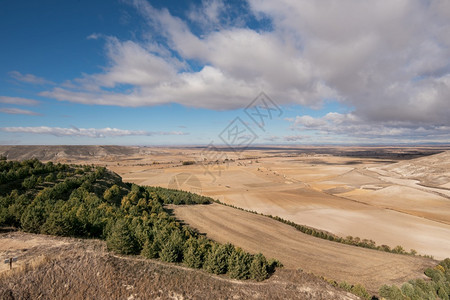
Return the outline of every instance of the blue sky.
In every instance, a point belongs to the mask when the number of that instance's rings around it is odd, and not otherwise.
[[[109,144],[132,145],[187,145],[228,144],[221,133],[232,128],[235,120],[243,121],[241,140],[245,140],[245,130],[255,135],[254,144],[378,144],[450,142],[450,4],[445,0],[395,2],[386,0],[375,3],[357,0],[291,1],[250,0],[246,1],[150,1],[140,0],[110,1],[57,1],[7,0],[0,5],[0,144]],[[266,114],[264,128],[258,127],[246,112],[262,107],[261,91],[278,110],[272,116]]]

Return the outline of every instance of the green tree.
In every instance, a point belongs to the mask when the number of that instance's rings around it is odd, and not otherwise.
[[[120,254],[135,254],[139,252],[138,246],[137,242],[133,233],[130,229],[128,223],[125,219],[121,218],[117,220],[112,228],[110,233],[107,237],[107,245],[108,249]]]
[[[267,268],[268,270],[268,263],[265,257],[260,253],[257,253],[253,258],[252,262],[250,266],[250,278],[255,280],[257,281],[261,281],[267,278],[268,278],[269,274]]]
[[[31,189],[35,187],[37,183],[37,177],[34,175],[31,176],[26,178],[25,178],[23,182],[22,181],[22,186],[27,189]]]
[[[185,244],[183,255],[183,263],[189,267],[194,268],[201,268],[203,264],[203,258],[204,260],[203,254],[199,246],[199,244],[198,239],[194,238],[189,238]]]
[[[158,242],[148,239],[144,244],[141,253],[141,255],[147,258],[154,259],[159,257],[160,250],[161,250]]]
[[[401,291],[398,287],[394,285],[390,286],[386,285],[384,285],[380,288],[379,292],[380,296],[390,300],[403,300],[404,298]]]
[[[56,177],[54,173],[51,173],[46,176],[44,181],[47,182],[52,183],[56,181]]]
[[[182,257],[184,243],[182,237],[181,232],[180,234],[179,230],[174,230],[167,241],[164,245],[161,251],[160,256],[161,260],[168,262],[177,262],[181,261]]]
[[[233,252],[229,258],[228,263],[228,273],[231,278],[240,279],[248,279],[250,276],[250,266],[252,262],[252,256],[248,253],[237,247]]]
[[[114,185],[109,188],[110,189],[105,190],[104,195],[103,193],[103,198],[110,203],[115,204],[119,204],[120,202],[120,188],[115,183]]]
[[[207,256],[205,263],[205,267],[207,271],[216,274],[224,274],[227,272],[228,262],[228,249],[226,245],[224,245],[214,244]]]
[[[35,203],[30,205],[25,209],[25,210],[21,218],[21,225],[24,230],[28,232],[37,233],[39,233],[42,225],[43,225],[46,220],[47,214],[46,216],[46,211],[44,207],[41,203]]]

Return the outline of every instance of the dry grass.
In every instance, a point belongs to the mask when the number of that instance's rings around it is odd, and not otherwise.
[[[21,238],[26,246],[26,238],[35,239],[40,237],[49,243],[31,247],[28,251],[24,266],[16,267],[11,271],[4,272],[0,277],[0,299],[357,299],[357,297],[333,287],[317,277],[295,270],[279,270],[270,279],[260,283],[249,281],[235,281],[224,277],[211,275],[200,270],[189,269],[184,267],[136,257],[120,257],[108,253],[103,242],[94,240],[84,240],[57,238],[20,233],[9,234],[8,239]],[[52,242],[62,240],[67,243],[55,247]],[[5,233],[0,238],[0,243],[4,242]]]

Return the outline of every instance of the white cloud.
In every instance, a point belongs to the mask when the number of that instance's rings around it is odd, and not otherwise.
[[[53,135],[58,137],[65,136],[87,137],[92,138],[117,137],[130,136],[150,136],[173,135],[184,135],[188,134],[183,132],[177,131],[153,131],[131,130],[126,130],[114,128],[103,128],[99,129],[93,128],[75,128],[77,127],[68,128],[54,127],[41,126],[37,127],[4,127],[0,128],[4,132],[20,133],[43,134]]]
[[[284,136],[283,139],[284,141],[289,142],[294,142],[303,141],[307,140],[307,137],[303,135],[291,135],[287,136]]]
[[[188,13],[188,18],[192,21],[198,23],[204,27],[215,29],[219,26],[220,28],[220,20],[222,13],[225,9],[225,5],[223,1],[219,0],[203,0],[200,6],[194,6]]]
[[[96,40],[102,37],[102,35],[97,33],[93,33],[88,36],[87,37],[88,40]]]
[[[303,118],[302,125],[336,132],[329,124],[336,124],[349,130],[367,123],[370,131],[388,135],[421,133],[422,127],[429,133],[432,129],[442,133],[439,126],[450,126],[450,22],[448,1],[392,0],[368,1],[351,0],[291,1],[248,0],[252,14],[271,20],[271,30],[253,30],[237,21],[222,27],[214,25],[214,20],[222,18],[229,8],[220,1],[204,1],[197,13],[189,12],[190,19],[207,28],[200,34],[195,34],[186,21],[172,15],[165,9],[157,10],[144,0],[133,0],[133,4],[148,22],[150,39],[143,42],[118,40],[113,37],[106,38],[106,52],[109,62],[102,73],[85,75],[40,94],[60,100],[89,104],[132,106],[156,105],[175,102],[188,106],[221,110],[244,108],[262,89],[279,104],[299,104],[319,108],[324,99],[334,99],[355,110],[346,117],[331,115],[323,119]],[[201,66],[192,70],[189,61]],[[207,21],[202,24],[200,17]]]
[[[11,77],[19,81],[32,84],[41,85],[51,85],[55,84],[53,82],[40,77],[38,77],[32,74],[23,74],[17,71],[12,71],[8,73]]]
[[[450,49],[449,45],[450,22],[448,16],[448,1],[392,1],[386,0],[378,1],[336,0],[312,1],[304,0],[294,1],[284,0],[276,2],[264,0],[250,0],[250,5],[254,11],[271,17],[278,33],[297,43],[302,52],[302,58],[310,63],[327,86],[335,91],[346,105],[355,107],[355,114],[371,121],[407,121],[450,124],[450,107],[449,103],[450,85],[447,79],[450,73]]]
[[[16,97],[0,96],[0,103],[7,104],[26,105],[33,106],[39,104],[39,101],[31,99]]]
[[[342,113],[331,112],[322,117],[298,116],[294,119],[289,121],[292,123],[291,129],[295,131],[308,132],[308,138],[314,137],[318,141],[332,137],[341,137],[354,139],[371,141],[371,140],[391,142],[400,141],[414,141],[421,142],[425,141],[432,142],[448,142],[450,135],[450,126],[442,125],[430,125],[422,123],[393,121],[385,122],[373,122],[363,119],[352,113],[340,114]],[[288,140],[289,136],[284,138]]]
[[[32,115],[42,115],[38,113],[28,110],[21,109],[17,108],[0,108],[0,112],[10,114],[15,114]]]

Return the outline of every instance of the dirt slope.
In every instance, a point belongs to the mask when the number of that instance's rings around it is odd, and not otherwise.
[[[296,230],[292,227],[266,217],[238,210],[218,204],[211,205],[183,206],[172,206],[177,217],[211,238],[220,242],[230,242],[250,252],[261,252],[267,257],[277,258],[288,268],[297,269],[297,268],[338,281],[346,281],[353,284],[360,283],[372,292],[376,292],[382,284],[400,284],[412,278],[424,277],[423,272],[427,267],[435,265],[433,260],[417,257],[393,254],[331,242],[304,234]]]
[[[335,288],[314,276],[294,270],[279,270],[269,279],[260,283],[252,281],[235,281],[223,276],[217,276],[201,271],[132,256],[118,257],[106,251],[104,242],[93,240],[82,240],[21,233],[0,233],[0,255],[4,257],[15,256],[19,258],[11,271],[4,267],[0,270],[0,299],[131,299],[283,299],[358,299],[358,297]]]
[[[389,175],[400,178],[415,179],[428,186],[448,188],[450,183],[450,151],[446,151],[441,153],[414,159],[408,161],[404,161],[389,165],[383,168],[382,169],[390,173]]]

